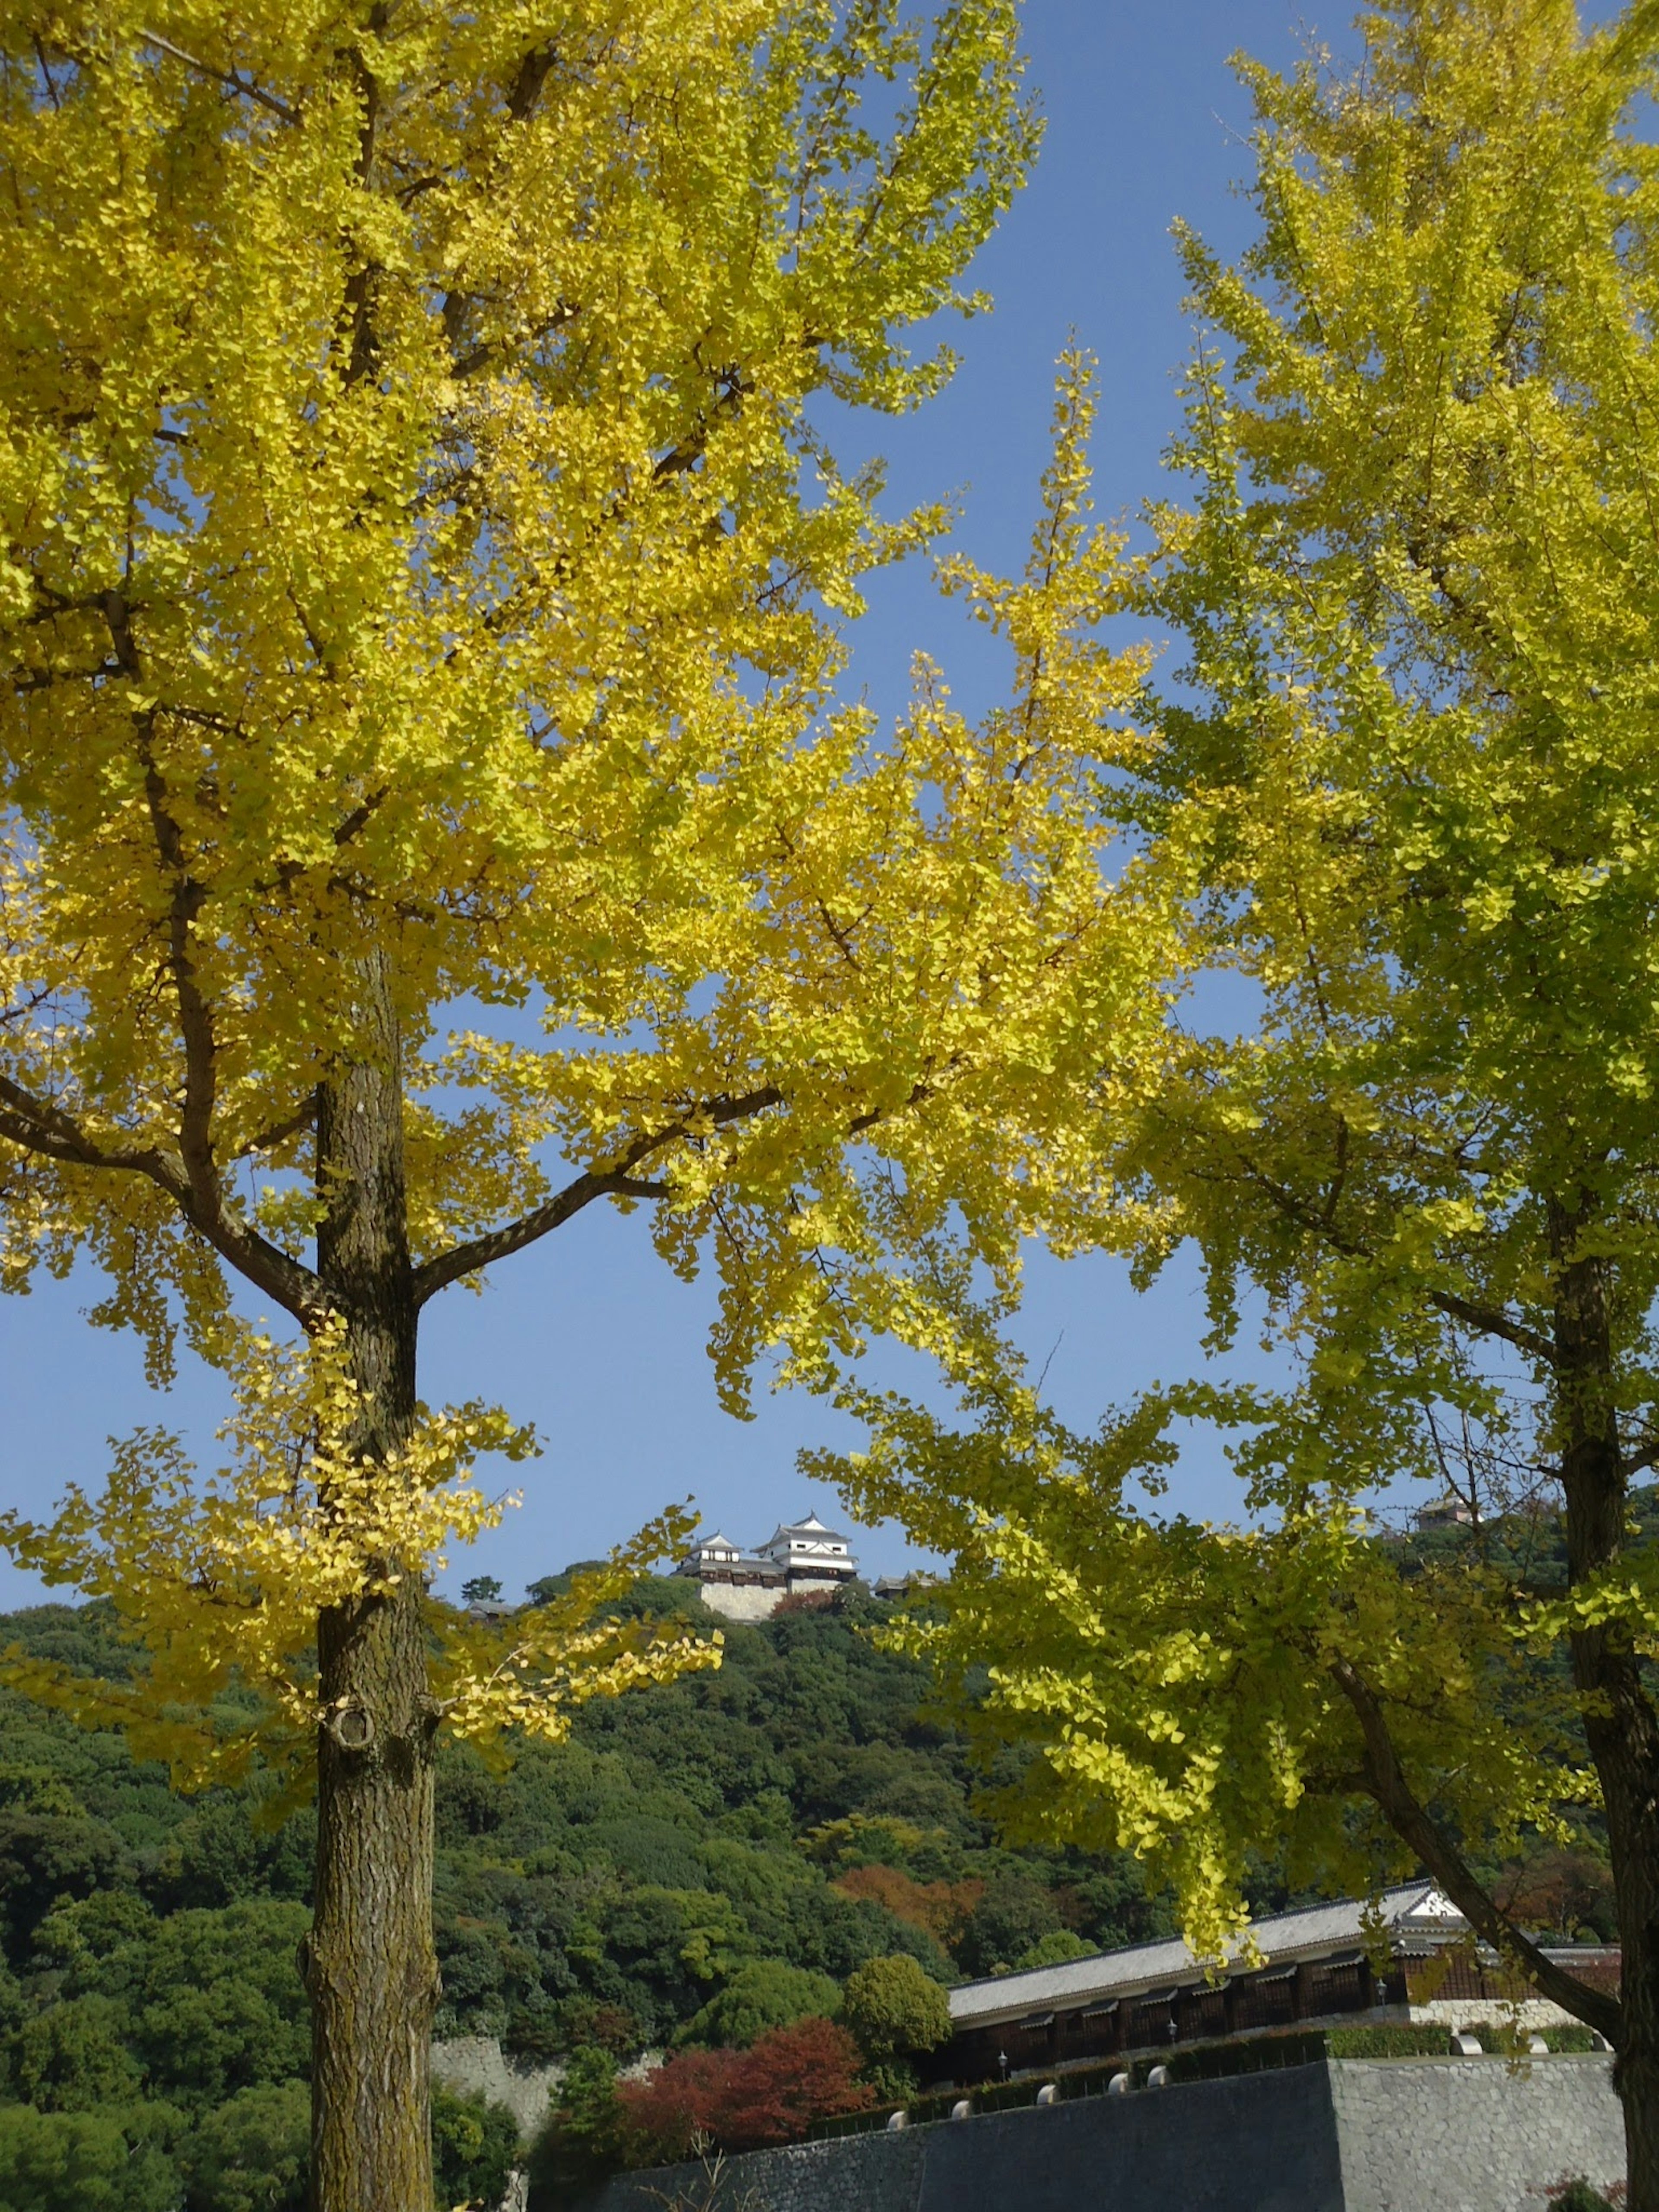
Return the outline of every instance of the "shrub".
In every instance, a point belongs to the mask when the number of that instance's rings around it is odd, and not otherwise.
[[[571,2057],[548,2127],[532,2148],[529,2161],[532,2207],[564,2205],[582,2196],[626,2162],[623,2116],[618,2098],[616,2061],[607,2051],[593,2048],[577,2051]]]
[[[1426,2025],[1384,2024],[1362,2027],[1331,2030],[1326,2035],[1326,2047],[1331,2057],[1383,2058],[1417,2056],[1446,2056],[1450,2050],[1449,2032],[1445,2027]]]
[[[866,2063],[862,2076],[870,2087],[874,2106],[885,2109],[910,2105],[919,2093],[919,2078],[915,2068],[903,2059],[890,2058]]]
[[[666,2163],[686,2156],[696,2137],[706,2136],[724,2151],[742,2151],[800,2140],[815,2121],[865,2109],[873,2093],[857,2075],[861,2053],[847,2031],[826,2019],[806,2019],[768,2033],[746,2051],[690,2051],[674,2057],[647,2081],[623,2083],[617,2093],[629,2165]]]
[[[902,2053],[929,2051],[949,2039],[951,2030],[950,2004],[945,1990],[910,1957],[896,1956],[871,1960],[848,1977],[842,1994],[842,2016],[867,2058],[875,2062]]]
[[[517,2155],[520,2132],[512,2113],[477,2096],[461,2096],[434,2085],[430,2106],[434,2185],[441,2207],[477,2206],[491,2212],[502,2200]]]
[[[1618,2208],[1623,2204],[1626,2192],[1622,2185],[1616,2185],[1607,2195],[1597,2191],[1583,2175],[1576,2177],[1565,2177],[1553,2186],[1547,2197],[1548,2212],[1618,2212]]]
[[[840,2009],[841,1990],[830,1977],[775,1961],[753,1962],[738,1968],[718,1994],[679,2029],[675,2038],[676,2044],[728,2048],[748,2048],[767,2032],[803,2018],[830,2018]]]

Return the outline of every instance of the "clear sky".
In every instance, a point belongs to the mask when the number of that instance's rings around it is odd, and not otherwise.
[[[1018,568],[1045,459],[1054,358],[1073,333],[1100,356],[1103,405],[1096,448],[1100,509],[1131,511],[1157,488],[1160,452],[1178,416],[1174,383],[1188,344],[1169,225],[1182,215],[1225,250],[1248,236],[1251,211],[1231,188],[1247,169],[1248,104],[1226,65],[1236,48],[1287,66],[1313,33],[1346,45],[1347,13],[1311,19],[1291,0],[1027,0],[1028,43],[1048,128],[1035,178],[982,257],[975,275],[995,297],[995,312],[953,332],[963,364],[951,391],[917,417],[860,433],[890,459],[892,507],[956,493],[964,503],[958,541],[989,568]],[[756,1419],[739,1424],[717,1407],[703,1348],[713,1289],[680,1285],[653,1255],[643,1212],[625,1219],[596,1207],[499,1270],[480,1297],[453,1290],[426,1312],[422,1391],[429,1401],[484,1395],[537,1425],[547,1449],[523,1474],[524,1507],[439,1582],[453,1592],[465,1571],[494,1573],[515,1595],[529,1579],[609,1547],[665,1502],[695,1494],[708,1524],[751,1544],[813,1502],[830,1519],[839,1502],[804,1485],[793,1465],[802,1445],[853,1437],[828,1411],[798,1395],[757,1395]],[[85,1323],[98,1286],[91,1275],[0,1303],[0,1502],[38,1512],[71,1480],[95,1484],[107,1460],[106,1437],[149,1422],[182,1430],[206,1458],[220,1402],[212,1378],[192,1372],[163,1400],[146,1390],[136,1345]],[[1203,1322],[1193,1273],[1181,1264],[1144,1300],[1105,1262],[1035,1265],[1023,1332],[1062,1412],[1082,1423],[1143,1382],[1193,1370]],[[919,572],[884,581],[855,643],[854,680],[886,714],[902,705],[909,653],[921,646],[942,663],[964,706],[990,696],[1000,669]],[[1183,1471],[1173,1501],[1199,1512],[1229,1513],[1232,1487],[1214,1454],[1200,1450]],[[897,1531],[861,1533],[857,1547],[871,1571],[891,1571],[905,1556]],[[35,1585],[0,1563],[0,1605],[27,1602]]]

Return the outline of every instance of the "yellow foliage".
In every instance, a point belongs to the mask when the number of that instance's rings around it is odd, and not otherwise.
[[[1177,1889],[1189,1936],[1212,1954],[1241,1923],[1250,1853],[1287,1847],[1291,1879],[1364,1886],[1393,1869],[1429,1865],[1473,1913],[1483,1893],[1469,1866],[1602,1804],[1626,1897],[1650,1889],[1655,1577],[1626,1535],[1630,1491],[1659,1449],[1659,1154],[1652,1101],[1659,1054],[1659,754],[1653,739],[1659,647],[1659,171],[1651,125],[1659,17],[1633,4],[1591,21],[1571,0],[1389,0],[1364,15],[1352,71],[1316,55],[1285,76],[1248,63],[1257,234],[1236,266],[1182,234],[1201,332],[1172,462],[1192,506],[1159,508],[1144,600],[1190,647],[1182,690],[1148,708],[1158,743],[1122,763],[1109,801],[1144,835],[1146,874],[1186,885],[1176,975],[1208,969],[1230,991],[1171,1004],[1163,1059],[1145,1050],[1105,1112],[1093,1079],[1053,1109],[1057,1160],[1085,1194],[1058,1237],[1129,1249],[1143,1282],[1186,1240],[1201,1258],[1212,1347],[1231,1347],[1246,1310],[1289,1370],[1279,1394],[1155,1389],[1086,1437],[1050,1419],[994,1335],[965,1322],[951,1352],[972,1422],[958,1434],[902,1401],[849,1392],[874,1441],[842,1471],[857,1503],[957,1560],[939,1622],[912,1632],[960,1688],[989,1671],[977,1723],[1037,1753],[1012,1814],[1059,1838],[1133,1849]],[[1243,1486],[1238,1528],[1160,1517],[1155,1501],[1188,1420],[1224,1430]],[[1372,1511],[1443,1491],[1455,1474],[1480,1524],[1416,1573]],[[1626,1988],[1649,1922],[1626,1910]],[[1584,2016],[1614,2033],[1618,2008],[1583,1991]],[[1483,1940],[1516,1935],[1489,1896]],[[1113,1071],[1110,1022],[1096,1030],[1098,1065]],[[1088,1132],[1088,1173],[1066,1148]]]
[[[0,1539],[21,1565],[111,1603],[125,1632],[140,1648],[131,1683],[94,1682],[15,1648],[0,1661],[0,1680],[71,1712],[85,1725],[123,1727],[139,1754],[167,1759],[178,1785],[193,1790],[235,1778],[256,1753],[268,1766],[295,1766],[294,1787],[306,1786],[323,1712],[314,1651],[319,1613],[385,1597],[409,1577],[423,1584],[446,1564],[446,1547],[498,1525],[514,1498],[484,1495],[472,1472],[480,1454],[526,1458],[534,1440],[495,1409],[471,1405],[424,1416],[400,1450],[368,1461],[353,1445],[362,1399],[337,1322],[292,1351],[243,1330],[228,1357],[237,1405],[222,1432],[230,1462],[203,1480],[166,1432],[146,1430],[120,1446],[109,1482],[95,1498],[75,1488],[50,1523],[0,1517]],[[558,1740],[580,1702],[719,1663],[721,1641],[604,1614],[656,1560],[687,1540],[695,1517],[671,1510],[547,1606],[515,1612],[506,1632],[428,1603],[435,1710],[455,1733],[487,1744],[509,1729]]]

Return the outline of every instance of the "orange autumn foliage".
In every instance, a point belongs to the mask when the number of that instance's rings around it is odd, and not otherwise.
[[[873,1899],[908,1924],[923,1930],[951,1949],[960,1938],[967,1920],[984,1893],[985,1881],[969,1877],[953,1883],[941,1881],[921,1884],[902,1869],[881,1863],[856,1867],[838,1876],[830,1887],[852,1899]]]

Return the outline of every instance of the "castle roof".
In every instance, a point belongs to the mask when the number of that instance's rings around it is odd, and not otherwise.
[[[1204,1966],[1178,1937],[962,1985],[948,1993],[953,2027],[959,2030],[1017,2021],[1040,2008],[1066,2010],[1179,1985],[1204,1972]],[[1370,1925],[1366,1901],[1349,1899],[1281,1914],[1255,1922],[1249,1931],[1268,1966],[1291,1963],[1364,1947]],[[1393,1949],[1426,1948],[1462,1930],[1462,1917],[1432,1882],[1423,1881],[1384,1891],[1380,1900],[1381,1923]],[[1244,1942],[1239,1938],[1228,1947],[1227,1964],[1237,1964]]]
[[[847,1536],[825,1526],[814,1511],[810,1510],[802,1520],[793,1524],[781,1524],[768,1542],[769,1547],[793,1537],[812,1540],[817,1541],[845,1544],[850,1541]]]

